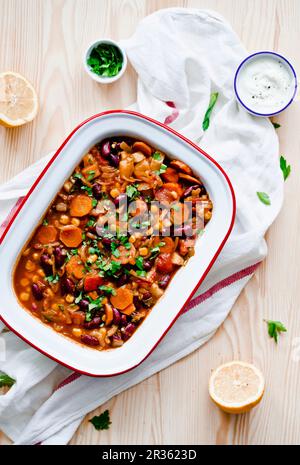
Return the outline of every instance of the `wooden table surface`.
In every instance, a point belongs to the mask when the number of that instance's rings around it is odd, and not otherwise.
[[[97,432],[85,418],[70,444],[296,444],[300,442],[299,362],[296,355],[300,342],[300,296],[298,259],[300,251],[300,242],[297,235],[300,228],[300,194],[299,173],[300,133],[299,104],[295,104],[277,119],[282,126],[278,131],[281,151],[292,166],[292,173],[285,186],[285,200],[281,213],[267,234],[269,255],[241,295],[228,318],[212,339],[198,351],[133,388],[117,396],[87,417],[98,414],[106,408],[110,410],[113,425],[108,432]],[[81,57],[87,44],[98,37],[109,36],[116,39],[129,37],[143,17],[160,8],[179,6],[215,9],[229,20],[249,51],[269,49],[281,52],[292,60],[300,73],[299,30],[300,0],[40,0],[0,0],[0,71],[11,69],[22,73],[35,84],[40,100],[40,111],[34,123],[18,129],[8,130],[0,127],[0,183],[5,181],[60,144],[66,135],[78,122],[102,110],[125,107],[136,99],[136,77],[134,71],[129,67],[124,77],[112,86],[100,87],[83,72]],[[221,413],[209,400],[207,389],[208,378],[212,368],[232,359],[250,360],[262,368],[266,378],[266,393],[260,405],[249,414],[234,416]],[[264,318],[280,320],[286,324],[289,332],[280,338],[278,346],[268,337]],[[0,433],[0,444],[9,443],[8,439]]]

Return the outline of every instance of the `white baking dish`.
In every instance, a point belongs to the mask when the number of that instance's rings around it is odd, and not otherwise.
[[[182,136],[164,125],[137,113],[125,111],[111,111],[96,115],[79,125],[69,136],[58,150],[30,190],[7,227],[0,241],[0,261],[1,265],[0,288],[1,302],[0,315],[3,322],[20,337],[47,356],[72,369],[93,376],[111,376],[130,370],[142,362],[153,350],[175,321],[184,307],[205,277],[220,252],[232,229],[235,215],[235,199],[233,189],[227,176],[217,163],[200,149]],[[101,352],[79,344],[59,334],[36,318],[18,303],[12,285],[12,276],[17,257],[58,191],[89,148],[99,141],[113,135],[127,135],[147,141],[173,158],[177,158],[187,163],[201,177],[214,204],[213,215],[202,237],[197,240],[194,256],[175,275],[165,293],[135,333],[122,347]]]

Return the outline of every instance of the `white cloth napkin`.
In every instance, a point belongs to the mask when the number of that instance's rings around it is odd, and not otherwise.
[[[120,392],[161,370],[199,347],[210,338],[226,317],[239,294],[251,276],[256,266],[266,255],[267,250],[263,235],[280,210],[283,196],[283,180],[279,165],[277,135],[268,119],[253,117],[240,108],[235,99],[233,89],[233,77],[238,64],[246,56],[246,51],[228,23],[214,12],[200,10],[175,8],[158,11],[142,21],[131,39],[123,42],[131,62],[138,74],[138,96],[135,109],[168,124],[200,145],[218,161],[228,173],[235,189],[237,204],[237,215],[234,230],[216,263],[187,309],[149,358],[135,370],[117,377],[101,379],[94,379],[74,374],[45,357],[24,343],[10,332],[1,333],[7,345],[7,362],[0,362],[0,369],[16,379],[16,383],[6,395],[0,396],[0,428],[18,444],[64,444],[68,442],[84,415]],[[3,221],[18,198],[24,195],[49,158],[47,156],[5,185],[0,188],[0,220]],[[208,105],[211,92],[219,92],[219,97],[208,129],[203,135],[202,122]],[[259,201],[256,191],[268,192],[272,204],[268,207]],[[54,390],[60,382],[60,387]]]

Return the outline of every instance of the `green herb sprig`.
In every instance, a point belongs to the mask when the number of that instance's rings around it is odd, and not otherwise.
[[[6,374],[4,373],[0,373],[0,388],[5,387],[3,386],[10,387],[14,385],[16,381],[12,378]]]
[[[284,182],[289,177],[291,170],[291,166],[286,164],[288,163],[287,162],[285,158],[281,155],[280,158],[280,167],[283,174]]]
[[[269,320],[265,320],[268,326],[268,333],[270,337],[274,339],[277,344],[278,340],[278,334],[279,336],[281,332],[287,332],[287,330],[283,323],[279,321]]]
[[[88,59],[87,58],[87,63],[93,72],[99,76],[106,77],[112,77],[117,75],[120,71],[122,67],[123,63],[123,57],[121,52],[119,48],[111,44],[106,44],[102,43],[93,48]]]
[[[210,122],[210,117],[213,109],[217,101],[218,97],[218,93],[216,92],[217,93],[212,93],[210,99],[208,108],[205,114],[204,119],[202,125],[202,127],[204,131],[208,129]]]
[[[103,413],[98,416],[95,416],[91,419],[88,421],[92,423],[96,430],[108,430],[111,424],[109,412],[109,410],[105,410]]]
[[[271,201],[269,195],[267,193],[263,192],[257,192],[257,195],[260,201],[266,205],[271,205]]]

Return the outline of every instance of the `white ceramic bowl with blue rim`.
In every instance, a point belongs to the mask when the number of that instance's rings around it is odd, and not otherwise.
[[[289,61],[283,56],[275,52],[269,51],[261,51],[252,54],[245,58],[238,67],[235,74],[234,83],[234,89],[238,102],[250,113],[256,116],[264,117],[268,117],[276,115],[283,111],[292,103],[295,98],[297,94],[297,76],[295,70]],[[278,60],[278,58],[288,71],[291,77],[291,91],[287,98],[286,102],[279,108],[272,112],[265,113],[259,112],[252,108],[244,102],[240,94],[239,89],[239,79],[242,71],[251,61],[255,61],[259,58],[265,56],[267,57],[272,56]]]

